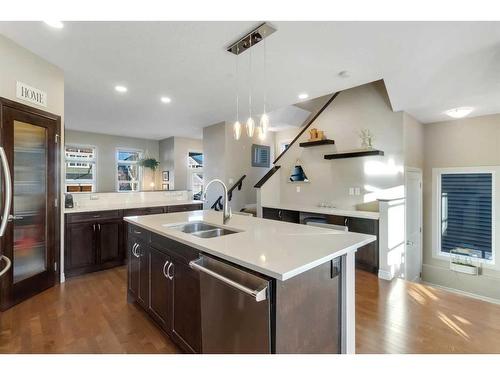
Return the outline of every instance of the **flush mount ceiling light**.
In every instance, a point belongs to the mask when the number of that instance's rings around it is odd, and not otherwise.
[[[310,96],[306,93],[302,93],[298,95],[298,98],[302,100],[306,99]]]
[[[253,82],[252,75],[252,47],[262,41],[276,31],[270,24],[264,23],[250,32],[228,47],[227,51],[237,56],[236,57],[236,119],[233,125],[233,135],[236,140],[240,139],[242,131],[242,125],[239,120],[239,81],[238,58],[239,55],[249,49],[249,67],[248,82],[249,87],[248,100],[248,108],[249,116],[245,124],[246,133],[249,138],[253,138],[256,126],[255,121],[252,115],[252,86]],[[264,101],[263,112],[259,120],[258,134],[260,139],[264,139],[269,126],[269,118],[266,112],[267,92],[267,86],[264,86]],[[264,41],[264,82],[267,82],[267,63],[266,44]]]
[[[115,87],[115,91],[119,92],[120,93],[126,93],[128,91],[127,87],[120,85],[116,85]]]
[[[456,108],[445,111],[445,114],[453,118],[461,118],[465,117],[470,114],[473,110],[473,108],[471,107],[458,107],[460,108]]]
[[[165,96],[160,98],[161,102],[166,103],[171,103],[171,98]]]
[[[42,21],[46,24],[51,27],[58,29],[62,29],[64,26],[63,22],[59,21]]]

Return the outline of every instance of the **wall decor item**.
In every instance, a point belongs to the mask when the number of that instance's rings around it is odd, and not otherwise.
[[[289,178],[289,182],[309,182],[309,181],[301,165],[301,163],[299,159],[298,158],[295,164],[296,165],[291,168],[291,172]]]
[[[373,147],[374,134],[368,129],[362,129],[358,134],[361,140],[361,147],[365,149],[372,149]]]
[[[253,144],[251,150],[252,163],[252,167],[262,167],[269,168],[270,166],[270,146]]]
[[[169,183],[163,183],[162,186],[162,190],[170,190],[169,185]]]
[[[162,174],[162,181],[166,182],[169,181],[169,171],[163,171]]]
[[[309,130],[309,136],[310,134],[309,141],[317,141],[326,139],[326,136],[323,130],[319,130],[315,128],[313,128]]]

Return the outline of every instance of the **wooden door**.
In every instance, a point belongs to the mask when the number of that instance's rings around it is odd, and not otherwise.
[[[128,293],[133,299],[137,300],[139,293],[139,286],[140,264],[140,257],[136,251],[138,243],[132,236],[128,241]]]
[[[5,309],[52,286],[57,282],[59,258],[59,225],[60,205],[58,181],[59,173],[59,146],[58,141],[60,126],[60,117],[17,103],[0,98],[1,122],[0,142],[6,153],[12,177],[13,199],[11,213],[12,217],[1,245],[5,254],[12,260],[12,267],[8,275],[2,279],[2,291],[0,301],[1,308]]]
[[[122,220],[114,220],[110,221],[104,221],[96,223],[98,230],[98,255],[99,263],[114,262],[119,262],[123,259],[121,242],[122,238]]]
[[[187,350],[199,353],[201,352],[201,318],[200,295],[199,274],[193,270],[183,261],[173,257],[173,266],[169,271],[169,275],[173,277],[173,321],[172,332],[181,344]]]
[[[94,223],[83,223],[67,224],[65,247],[65,272],[68,277],[75,273],[79,269],[84,269],[93,266],[96,261],[95,230],[96,228]]]
[[[172,283],[168,276],[169,268],[172,269],[171,262],[171,258],[165,253],[154,248],[150,247],[149,252],[150,278],[150,290],[149,311],[157,321],[167,332],[171,330],[171,326],[172,320],[171,316],[172,312]]]

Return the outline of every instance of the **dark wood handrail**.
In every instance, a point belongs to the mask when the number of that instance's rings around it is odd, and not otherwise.
[[[274,160],[273,164],[276,164],[279,159],[283,156],[300,137],[321,114],[333,101],[338,95],[341,92],[335,92],[322,107],[309,121],[302,129],[293,140],[292,140],[287,148],[281,152],[279,156]]]
[[[254,185],[254,188],[261,188],[268,179],[272,177],[276,171],[280,169],[280,166],[274,166]]]
[[[246,177],[246,175],[243,175],[238,179],[228,191],[228,199],[230,202],[232,198],[232,194],[235,189],[238,188],[238,190],[241,190],[243,181]]]

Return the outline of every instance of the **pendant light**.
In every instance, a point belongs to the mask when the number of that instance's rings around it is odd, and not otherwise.
[[[263,42],[264,52],[264,98],[263,113],[260,119],[260,130],[259,137],[261,140],[265,139],[268,130],[269,124],[269,118],[266,112],[267,90],[267,63],[266,59],[267,55],[266,46],[266,40],[265,38]]]
[[[242,128],[241,124],[239,121],[239,79],[238,58],[238,54],[236,54],[236,120],[234,124],[233,125],[233,132],[234,138],[235,140],[239,140],[241,136]],[[238,51],[239,53],[239,48]]]
[[[251,48],[252,44],[252,37],[250,37],[249,56],[249,118],[247,119],[246,126],[246,132],[248,137],[253,138],[254,133],[255,129],[255,123],[252,117],[252,52]]]

